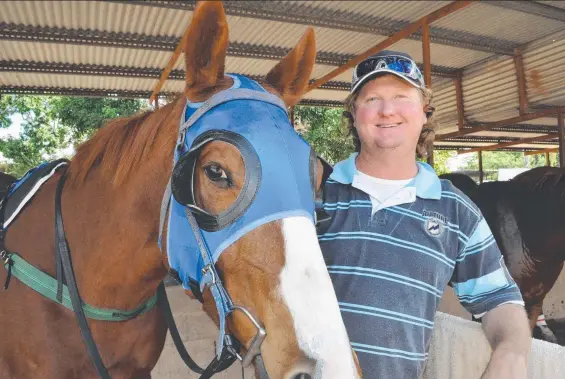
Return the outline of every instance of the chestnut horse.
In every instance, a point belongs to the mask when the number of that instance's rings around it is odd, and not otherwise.
[[[55,197],[62,182],[61,213],[80,296],[88,305],[110,309],[133,310],[154,296],[170,268],[169,260],[160,248],[160,213],[163,197],[173,169],[173,158],[187,100],[194,104],[205,102],[232,87],[234,79],[224,73],[228,36],[227,20],[221,2],[201,2],[195,8],[184,53],[186,73],[185,96],[157,110],[129,118],[111,121],[78,149],[67,170],[59,169],[40,189],[7,230],[5,247],[52,277],[56,276]],[[312,218],[303,216],[280,217],[248,229],[225,249],[214,266],[234,305],[244,307],[267,332],[260,349],[263,369],[270,378],[360,378],[360,372],[344,326],[330,278],[323,260]],[[34,291],[13,277],[9,288],[0,294],[0,378],[96,378],[96,372],[83,343],[73,312]],[[103,362],[112,378],[149,378],[164,346],[167,329],[161,312],[154,308],[127,321],[111,322],[88,319],[88,325]],[[238,200],[238,193],[244,191],[247,163],[238,149],[226,141],[213,140],[201,147],[193,173],[194,207],[213,215],[222,213]],[[297,46],[267,74],[264,86],[267,94],[288,107],[294,105],[305,91],[315,60],[314,31],[309,27]],[[258,329],[245,312],[232,312],[227,317],[227,330],[248,350]],[[314,192],[322,186],[321,162],[314,159],[311,164],[306,160],[302,166],[318,168],[314,177],[298,177],[295,181],[308,181],[311,200],[307,205],[314,209]],[[204,310],[218,323],[218,311],[207,286],[202,295]],[[287,116],[284,126],[264,118],[264,128],[273,128],[273,138],[278,138],[277,129],[292,128]],[[280,177],[273,171],[263,173],[263,178],[286,187],[288,177]],[[236,124],[259,118],[252,113],[235,120]],[[278,156],[279,162],[289,161],[287,156]],[[187,236],[193,232],[189,227],[183,234]],[[276,112],[286,114],[283,106]],[[245,106],[252,101],[240,100]]]
[[[565,187],[565,169],[552,167],[540,167],[526,171],[507,181],[486,182],[479,185],[471,185],[472,179],[462,174],[444,174],[439,177],[449,180],[466,194],[480,209],[491,229],[511,274],[520,289],[524,299],[531,329],[535,337],[552,342],[558,341],[543,320],[543,300],[555,283],[562,270],[565,259]]]

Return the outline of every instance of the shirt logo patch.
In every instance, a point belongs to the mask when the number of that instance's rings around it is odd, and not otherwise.
[[[442,221],[439,220],[434,218],[428,218],[425,223],[425,227],[427,232],[432,236],[436,237],[441,235],[444,231],[445,227]]]
[[[425,223],[425,229],[428,234],[435,237],[441,236],[445,230],[446,221],[446,217],[436,212],[432,212],[424,211],[424,216],[427,217]]]

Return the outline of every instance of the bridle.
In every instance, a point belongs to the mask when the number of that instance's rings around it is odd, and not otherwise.
[[[280,98],[268,92],[254,81],[243,76],[231,75],[234,79],[234,86],[213,96],[197,107],[187,102],[187,117],[181,119],[170,180],[164,193],[160,214],[159,247],[168,257],[171,274],[202,302],[202,294],[207,288],[213,297],[219,316],[219,334],[214,360],[204,369],[198,366],[186,351],[174,321],[163,282],[158,286],[156,302],[161,309],[175,346],[186,365],[203,379],[207,379],[229,367],[238,359],[245,368],[255,359],[262,366],[261,346],[266,337],[266,330],[249,310],[233,302],[225,288],[215,265],[224,249],[254,228],[272,221],[293,216],[308,217],[316,224],[316,208],[322,208],[315,192],[317,156],[308,144],[296,134],[289,120],[285,105]],[[231,144],[239,150],[246,166],[246,179],[238,197],[230,208],[218,215],[213,215],[198,207],[194,201],[194,171],[199,153],[204,146],[213,141],[223,141]],[[54,300],[61,303],[63,288],[67,288],[73,310],[90,357],[101,379],[110,379],[109,373],[103,362],[89,328],[83,302],[78,291],[68,245],[66,240],[61,209],[61,198],[66,176],[67,160],[52,168],[66,167],[60,177],[55,194],[56,294]],[[226,333],[226,317],[240,311],[255,326],[256,332],[245,354],[240,353],[242,344],[231,334]],[[8,269],[7,287],[15,254],[4,249],[5,228],[0,228],[1,257]],[[152,308],[148,301],[132,313],[123,316],[123,320],[131,319]],[[3,226],[5,202],[6,195],[0,206],[0,221]],[[164,225],[167,220],[166,250],[162,243]],[[263,170],[274,172],[278,175],[263,175]],[[241,121],[230,124],[230,117]],[[193,233],[186,233],[188,227]]]
[[[203,103],[194,104],[187,101],[185,116],[181,119],[174,157],[172,174],[163,197],[160,219],[159,244],[162,250],[166,250],[172,274],[202,302],[202,292],[208,289],[213,297],[218,314],[219,324],[219,335],[216,346],[216,360],[240,360],[245,368],[261,353],[261,346],[266,337],[266,330],[249,310],[233,302],[224,286],[218,273],[215,264],[225,249],[249,231],[263,224],[289,216],[305,216],[315,222],[314,202],[317,157],[313,150],[294,130],[289,120],[285,104],[279,97],[270,93],[253,80],[239,75],[230,75],[235,83],[232,87],[216,94]],[[236,200],[226,211],[213,215],[196,205],[194,193],[194,174],[199,155],[203,147],[214,141],[229,143],[239,151],[245,164],[245,181]],[[241,312],[254,325],[256,332],[245,354],[240,354],[239,349],[241,345],[234,336],[226,333],[226,317],[235,312]],[[162,238],[166,238],[166,249],[163,249]],[[167,220],[167,234],[162,234]],[[276,198],[284,198],[284,201],[272,201]],[[186,233],[188,227],[192,233]]]

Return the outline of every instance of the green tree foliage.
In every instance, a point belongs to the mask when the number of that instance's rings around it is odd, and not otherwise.
[[[456,152],[447,150],[433,150],[434,160],[434,169],[438,175],[444,174],[450,172],[448,164],[449,159],[456,156]]]
[[[500,168],[525,168],[525,162],[524,154],[521,152],[493,151],[483,151],[482,156],[483,170],[496,170]],[[478,161],[478,156],[477,152],[472,154],[469,154],[470,156],[463,165],[461,169],[468,170],[479,170]]]
[[[483,170],[497,170],[501,168],[534,168],[546,165],[545,154],[525,156],[523,152],[488,151],[482,151]],[[464,170],[478,170],[478,153],[472,154],[460,168]],[[559,156],[555,153],[550,153],[550,165],[556,167],[559,165]],[[497,180],[497,174],[494,174],[493,180]]]
[[[56,112],[56,116],[62,123],[71,129],[74,141],[82,141],[87,139],[108,120],[120,117],[129,117],[142,109],[142,104],[140,100],[132,99],[102,98],[90,98],[68,97],[57,97],[53,102]]]
[[[327,161],[332,164],[347,158],[354,150],[352,139],[348,134],[348,130],[340,124],[342,109],[306,106],[295,106],[294,110],[295,124],[299,126],[298,130],[303,136],[306,141],[311,144],[316,152]],[[301,126],[305,130],[300,130]]]
[[[537,167],[546,166],[546,159],[545,154],[535,154],[537,155],[533,155],[527,156],[529,163],[529,167],[533,168]],[[551,153],[549,154],[550,162],[550,166],[554,167],[558,167],[559,165],[559,157],[557,153]]]
[[[50,160],[62,155],[61,151],[85,140],[108,119],[132,115],[142,107],[142,101],[137,100],[110,99],[34,96],[5,95],[0,98],[0,127],[6,128],[11,125],[11,116],[18,114],[23,118],[20,134],[17,138],[9,137],[0,139],[0,152],[11,161],[8,165],[7,172],[18,177],[22,175],[29,169],[45,161]]]

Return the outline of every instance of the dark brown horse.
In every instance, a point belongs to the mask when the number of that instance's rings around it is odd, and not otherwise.
[[[153,296],[169,269],[167,257],[160,252],[158,241],[161,201],[172,171],[172,159],[186,99],[182,97],[176,101],[152,112],[130,118],[113,120],[78,149],[69,166],[62,194],[62,216],[80,294],[86,303],[98,307],[131,311]],[[265,328],[267,336],[261,347],[262,360],[270,378],[360,378],[329,276],[322,257],[313,222],[305,217],[290,217],[268,223],[251,230],[226,249],[216,265],[227,291],[235,304],[245,307]],[[0,378],[96,378],[96,373],[84,346],[73,312],[37,293],[13,278],[8,289],[0,294]],[[154,309],[125,322],[88,321],[103,362],[113,378],[149,378],[165,343],[166,329],[161,313]],[[186,73],[185,95],[191,102],[201,102],[232,85],[232,78],[223,74],[228,43],[228,25],[221,2],[202,2],[196,6],[184,52]],[[54,200],[60,171],[44,185],[8,229],[5,247],[52,277],[56,276],[54,222]],[[240,152],[227,142],[214,141],[205,145],[200,152],[194,178],[196,205],[213,214],[227,209],[236,199],[245,177],[245,168]],[[314,30],[308,28],[297,46],[266,75],[265,87],[291,107],[298,101],[307,86],[315,60]],[[243,313],[233,313],[228,318],[228,328],[247,349],[257,329]],[[204,291],[204,310],[217,321],[217,313],[209,292]],[[234,182],[223,187],[222,178],[228,174]],[[319,190],[322,175],[319,169],[316,184]]]
[[[536,337],[556,343],[556,338],[549,328],[542,326],[536,328],[536,322],[542,313],[543,300],[555,283],[562,270],[565,256],[565,169],[550,167],[540,167],[521,173],[510,181],[488,182],[472,187],[467,180],[463,180],[461,174],[448,174],[439,176],[450,180],[457,186],[479,207],[491,229],[503,255],[510,272],[520,289],[524,299],[531,329]]]

